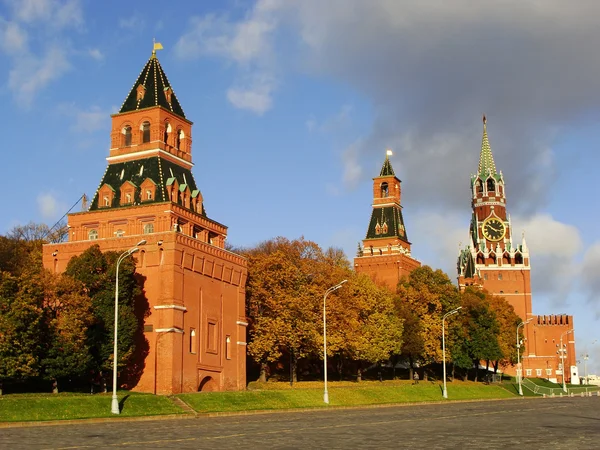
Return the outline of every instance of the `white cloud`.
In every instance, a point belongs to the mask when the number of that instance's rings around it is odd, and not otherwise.
[[[581,266],[581,275],[582,287],[590,302],[596,305],[596,313],[600,312],[600,242],[595,242],[585,253]]]
[[[66,211],[66,207],[62,203],[58,201],[54,194],[50,193],[43,193],[45,194],[40,194],[37,198],[38,209],[40,214],[44,220],[55,220]]]
[[[119,27],[123,29],[141,30],[145,27],[145,22],[143,18],[136,13],[131,16],[127,18],[119,18]]]
[[[110,116],[108,111],[104,111],[97,107],[93,107],[87,111],[76,110],[75,115],[75,123],[72,128],[72,131],[88,133],[96,131],[104,128],[109,124]]]
[[[548,214],[541,213],[527,218],[516,216],[512,217],[513,235],[513,241],[515,245],[519,245],[522,239],[521,234],[525,231],[525,237],[531,256],[531,269],[532,293],[545,295],[549,300],[552,307],[563,307],[567,305],[569,296],[577,286],[577,281],[580,274],[577,258],[584,246],[578,227],[560,222]],[[539,313],[545,311],[533,311]]]
[[[24,51],[27,47],[28,34],[17,22],[7,22],[0,18],[0,48],[8,54],[15,54]]]
[[[13,67],[9,72],[8,86],[12,90],[21,106],[28,107],[32,102],[37,92],[45,87],[51,82],[57,79],[71,68],[70,64],[67,59],[64,49],[57,47],[52,47],[47,50],[45,54],[39,58],[33,55],[24,55],[16,59]]]
[[[354,107],[350,104],[343,104],[340,108],[338,112],[326,118],[320,124],[317,120],[314,115],[310,116],[305,123],[309,132],[319,131],[325,133],[331,133],[345,130],[352,122],[352,115],[354,111]]]
[[[211,14],[191,19],[188,31],[180,37],[175,47],[175,54],[183,59],[207,56],[216,56],[236,64],[239,69],[238,80],[227,90],[227,97],[231,104],[237,108],[248,110],[261,115],[273,107],[272,94],[278,84],[275,72],[271,38],[278,26],[276,12],[282,3],[278,0],[259,0],[243,19],[237,22],[231,21],[225,16]],[[255,80],[248,84],[247,79]]]
[[[271,90],[270,86],[255,86],[257,87],[247,89],[241,88],[229,88],[227,92],[227,98],[232,105],[239,109],[243,109],[255,112],[260,116],[270,109],[272,105]]]
[[[0,50],[9,55],[8,86],[19,106],[26,108],[30,106],[38,93],[69,70],[71,65],[68,59],[69,46],[64,37],[63,30],[67,28],[83,28],[84,22],[80,0],[6,0],[13,13],[8,21],[0,17]]]
[[[57,107],[59,113],[72,119],[73,123],[69,128],[71,132],[88,134],[109,127],[111,110],[103,110],[97,106],[92,106],[84,110],[71,103],[72,104],[62,104]]]
[[[359,149],[362,144],[362,141],[356,141],[345,149],[342,154],[343,174],[343,180],[345,185],[350,188],[355,187],[362,177],[363,170],[358,158]]]
[[[88,55],[92,58],[98,61],[103,61],[105,56],[104,55],[99,49],[95,48],[88,50]]]
[[[33,24],[37,22],[44,22],[50,26],[55,28],[80,27],[83,23],[83,18],[81,5],[79,0],[68,0],[64,1],[54,0],[10,0],[14,16],[19,21],[29,24]]]
[[[457,279],[456,264],[459,251],[459,246],[464,247],[467,243],[469,226],[463,214],[457,213],[447,213],[430,209],[422,209],[405,213],[405,223],[407,236],[412,243],[412,255],[420,260],[424,265],[428,265],[435,269],[440,268],[453,280]]]

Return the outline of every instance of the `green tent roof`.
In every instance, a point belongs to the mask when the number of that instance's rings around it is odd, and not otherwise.
[[[124,113],[156,106],[162,107],[184,118],[185,115],[177,98],[156,56],[153,54],[144,67],[118,113]],[[138,90],[140,85],[144,88],[145,92],[142,98],[138,99]],[[167,94],[170,89],[171,93],[170,100]]]

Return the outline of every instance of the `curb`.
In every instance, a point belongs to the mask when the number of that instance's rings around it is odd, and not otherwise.
[[[196,419],[222,417],[261,415],[284,413],[314,412],[337,411],[359,409],[370,409],[400,407],[407,407],[429,405],[437,405],[453,403],[469,403],[524,400],[536,400],[542,397],[524,397],[522,398],[510,398],[486,399],[431,401],[379,404],[348,406],[335,406],[304,408],[295,408],[264,410],[252,410],[221,412],[209,412],[205,413],[199,412],[176,414],[132,417],[119,417],[121,416],[98,418],[57,420],[41,421],[13,422],[0,422],[0,429],[7,428],[19,428],[72,425],[124,422],[137,422],[161,420],[190,419]]]

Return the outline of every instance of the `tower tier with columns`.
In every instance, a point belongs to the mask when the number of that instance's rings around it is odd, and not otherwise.
[[[487,132],[487,119],[483,116],[483,134],[478,169],[470,178],[471,202],[472,215],[466,246],[460,249],[457,264],[459,290],[464,291],[467,287],[483,288],[493,294],[504,297],[513,308],[516,314],[525,322],[524,333],[523,376],[544,378],[561,381],[563,373],[561,355],[565,356],[566,380],[577,379],[577,372],[573,331],[573,317],[566,315],[537,316],[532,312],[532,302],[530,252],[523,231],[517,240],[514,233],[510,216],[507,212],[506,187],[502,171],[497,171]],[[518,368],[510,366],[503,369],[510,374],[515,374]]]

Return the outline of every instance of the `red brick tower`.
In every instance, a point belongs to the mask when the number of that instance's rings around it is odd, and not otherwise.
[[[192,173],[191,122],[187,119],[173,90],[156,56],[153,52],[118,113],[112,116],[111,146],[106,170],[91,203],[88,211],[69,215],[69,237],[66,243],[46,245],[44,249],[44,266],[56,272],[63,271],[71,257],[78,255],[95,243],[103,250],[125,251],[144,238],[147,242],[137,255],[137,270],[145,279],[144,289],[150,308],[150,315],[145,320],[145,336],[150,345],[150,352],[145,361],[145,370],[135,390],[165,394],[206,390],[245,389],[246,328],[245,315],[245,282],[247,277],[246,260],[240,256],[224,249],[227,227],[207,217],[202,196]]]
[[[468,285],[484,288],[491,293],[504,297],[514,308],[523,321],[530,321],[524,328],[525,344],[525,353],[523,357],[524,376],[541,377],[553,379],[562,374],[559,345],[561,335],[573,329],[573,317],[565,315],[537,316],[532,313],[532,299],[530,277],[530,257],[524,234],[519,245],[513,243],[513,231],[510,218],[506,210],[505,184],[502,172],[497,172],[487,133],[485,115],[483,121],[483,134],[478,172],[470,177],[472,216],[469,233],[469,244],[460,251],[457,264],[459,289],[464,290]],[[563,336],[563,349],[567,349],[565,365],[570,367],[575,365],[575,351],[573,333]],[[507,368],[507,373],[515,373],[513,369]],[[567,380],[573,374],[567,373]]]
[[[373,178],[373,200],[371,220],[364,240],[354,261],[355,270],[360,273],[366,273],[377,282],[387,286],[394,291],[401,277],[406,276],[414,269],[420,267],[421,263],[411,257],[411,243],[408,241],[402,214],[401,197],[401,181],[396,177],[389,158],[393,152],[388,150],[383,166],[378,177]]]

